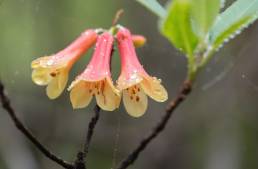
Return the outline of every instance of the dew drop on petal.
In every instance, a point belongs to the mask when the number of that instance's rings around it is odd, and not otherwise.
[[[50,66],[54,64],[54,60],[52,59],[51,59],[47,61],[47,65]]]

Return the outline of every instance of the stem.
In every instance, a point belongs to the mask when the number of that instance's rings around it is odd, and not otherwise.
[[[73,165],[69,163],[58,157],[52,153],[42,144],[38,141],[38,140],[23,124],[18,118],[16,115],[16,113],[12,107],[9,99],[4,92],[4,86],[0,80],[0,98],[2,105],[2,106],[8,113],[15,125],[18,130],[28,139],[34,144],[39,151],[43,153],[46,157],[55,162],[61,166],[67,169],[73,169]]]
[[[162,18],[164,18],[166,15],[166,11],[157,0],[135,0],[144,6],[149,10],[159,17]]]
[[[195,78],[197,73],[198,69],[196,62],[196,57],[194,56],[188,56],[188,70],[187,79],[190,81],[194,81]]]
[[[164,130],[169,120],[173,113],[176,109],[186,98],[191,92],[192,88],[192,81],[186,80],[181,86],[181,88],[175,99],[171,101],[166,110],[166,112],[165,114],[153,129],[150,134],[146,136],[132,152],[123,160],[117,168],[118,169],[125,169],[129,166],[133,164],[137,159],[140,154],[151,142],[153,140]]]
[[[114,17],[112,22],[112,26],[115,26],[116,25],[118,21],[121,17],[124,12],[124,11],[125,10],[121,9],[117,11],[115,17]]]
[[[210,50],[204,55],[204,59],[202,61],[200,65],[200,67],[203,67],[210,61],[216,50],[217,49],[212,46]]]
[[[88,126],[88,130],[86,140],[84,146],[84,156],[86,157],[88,153],[89,148],[91,141],[94,131],[96,125],[99,119],[100,112],[100,108],[97,104],[94,109],[94,114],[95,114],[92,118]]]
[[[97,104],[94,108],[94,115],[91,119],[90,124],[89,122],[87,134],[84,145],[83,150],[78,152],[77,154],[77,158],[75,162],[74,167],[76,169],[86,169],[86,164],[85,166],[86,159],[90,146],[91,141],[93,136],[95,127],[99,119],[100,108]]]

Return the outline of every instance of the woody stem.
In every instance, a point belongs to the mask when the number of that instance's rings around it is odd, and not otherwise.
[[[86,169],[86,163],[85,165],[87,155],[90,147],[90,142],[91,144],[92,137],[94,133],[94,130],[99,119],[100,111],[101,110],[99,106],[97,104],[94,108],[94,114],[89,123],[88,128],[84,145],[83,150],[78,152],[77,154],[77,158],[75,162],[74,167],[76,169]]]
[[[174,100],[171,101],[168,106],[164,115],[161,119],[153,129],[146,137],[142,139],[138,145],[120,164],[117,168],[118,169],[126,169],[136,161],[138,157],[151,142],[152,141],[164,130],[169,120],[178,106],[184,101],[191,92],[192,90],[192,81],[186,80],[182,85],[180,90]]]
[[[59,157],[58,157],[49,150],[41,143],[40,142],[24,125],[16,115],[16,113],[12,106],[11,106],[9,98],[7,96],[4,91],[4,86],[0,80],[0,100],[2,104],[2,106],[7,112],[11,119],[14,123],[17,129],[29,140],[33,143],[38,150],[48,158],[61,166],[67,169],[72,169],[74,168],[73,165],[65,161]]]

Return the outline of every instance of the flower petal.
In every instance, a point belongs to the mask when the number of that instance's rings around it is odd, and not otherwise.
[[[33,82],[37,84],[37,85],[41,85],[42,86],[46,85],[51,81],[52,77],[50,75],[50,70],[46,68],[38,68],[34,70],[33,70],[32,74],[32,78]]]
[[[123,100],[125,108],[129,115],[133,116],[134,117],[138,117],[142,116],[145,112],[146,111],[148,102],[147,97],[143,90],[141,90],[136,94],[138,95],[133,95],[130,93],[130,89],[128,90],[123,90]]]
[[[45,66],[50,57],[51,56],[43,56],[45,57],[36,58],[38,59],[33,60],[31,64],[31,68],[34,69],[42,67],[47,67]]]
[[[123,73],[120,75],[117,81],[117,87],[119,90],[123,90],[131,87],[137,85],[135,84],[139,84],[143,79],[137,72],[136,70],[134,73],[130,73],[129,71],[129,74]]]
[[[167,100],[168,99],[168,95],[166,89],[161,85],[161,81],[155,77],[149,77],[147,78],[143,78],[145,79],[141,82],[141,86],[146,94],[150,97],[156,101],[161,102],[163,102]]]
[[[83,108],[89,105],[89,104],[92,99],[92,93],[89,92],[89,83],[88,83],[84,81],[81,81],[76,84],[75,84],[71,90],[70,95],[70,99],[72,103],[72,105],[74,109]]]
[[[53,78],[48,85],[46,91],[47,89],[47,94],[50,99],[54,99],[61,95],[61,94],[63,91],[67,83],[68,79],[68,70],[66,69],[62,69],[64,70],[59,70],[59,73],[54,77]]]
[[[101,87],[100,88],[100,93],[99,93],[95,95],[96,97],[97,104],[99,105],[101,109],[108,111],[112,111],[119,107],[120,101],[121,99],[119,91],[115,88],[111,79],[106,79],[100,82],[99,82]]]

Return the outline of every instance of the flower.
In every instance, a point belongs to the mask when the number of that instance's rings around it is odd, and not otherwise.
[[[123,98],[123,102],[126,110],[130,115],[134,117],[138,117],[142,116],[145,112],[147,108],[148,101],[146,95],[147,95],[156,101],[161,102],[166,101],[168,97],[166,89],[161,85],[161,81],[154,77],[149,76],[145,71],[139,61],[136,54],[132,39],[132,36],[129,30],[123,27],[118,30],[117,35],[118,47],[121,59],[121,73],[118,79],[117,84],[118,89],[122,91]]]
[[[70,99],[74,108],[82,108],[87,106],[91,100],[94,95],[97,103],[103,110],[112,111],[118,107],[120,103],[121,98],[120,93],[114,86],[111,78],[110,67],[110,60],[113,48],[113,44],[114,40],[113,36],[108,32],[104,32],[103,34],[99,35],[94,53],[90,62],[82,74],[79,75],[76,79],[71,85],[68,90],[70,90]]]
[[[136,48],[142,47],[146,42],[146,38],[144,36],[140,35],[132,35],[132,39],[133,43]]]
[[[32,80],[37,84],[43,86],[47,86],[47,94],[50,99],[54,99],[58,97],[62,92],[67,84],[69,72],[72,66],[80,57],[83,54],[96,42],[97,37],[97,33],[93,30],[89,29],[84,32],[72,43],[68,47],[57,53],[53,55],[49,56],[42,57],[37,59],[32,62],[31,66],[33,70],[32,75]]]

